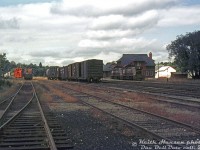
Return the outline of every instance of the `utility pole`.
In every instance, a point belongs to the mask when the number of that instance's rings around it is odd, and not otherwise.
[[[159,78],[159,61],[158,63],[158,80]]]
[[[168,67],[167,69],[167,83],[168,81]]]
[[[0,67],[0,81],[2,78],[2,69]]]
[[[2,78],[2,66],[0,61],[0,81]]]

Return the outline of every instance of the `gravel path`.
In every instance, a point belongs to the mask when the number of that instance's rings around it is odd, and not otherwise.
[[[74,149],[79,149],[96,150],[94,149],[103,150],[123,150],[127,149],[136,150],[140,150],[142,147],[131,146],[135,144],[138,144],[141,139],[150,140],[146,136],[139,133],[132,128],[129,128],[121,122],[99,111],[84,105],[80,103],[78,99],[82,95],[78,95],[76,98],[72,97],[73,93],[63,85],[60,85],[61,88],[58,88],[59,82],[54,81],[52,85],[51,82],[44,82],[46,84],[40,83],[41,90],[45,93],[44,99],[47,95],[48,97],[47,102],[51,109],[60,121],[63,126],[66,130],[69,135],[72,139],[74,144]],[[102,104],[102,107],[112,111],[114,108],[107,104]],[[99,94],[95,90],[91,90],[96,94]],[[74,88],[79,88],[82,90],[81,86]],[[148,142],[143,144],[148,146]],[[106,94],[108,95],[112,97],[111,94]],[[92,99],[88,99],[89,102]],[[93,98],[91,102],[94,102]]]
[[[140,150],[140,148],[134,147],[132,145],[133,142],[137,142],[143,137],[139,137],[137,131],[125,125],[121,122],[97,110],[90,107],[86,106],[75,100],[71,101],[68,101],[69,96],[66,92],[64,96],[58,91],[54,88],[45,84],[39,84],[38,90],[43,91],[41,94],[42,99],[47,102],[47,104],[51,110],[60,122],[60,123],[72,139],[74,146],[74,150]],[[44,99],[44,95],[42,98],[42,93],[45,94],[45,98],[49,94],[48,99]],[[56,93],[59,92],[59,96],[58,93]]]
[[[107,127],[106,127],[105,123],[104,123],[97,119],[91,116],[91,112],[89,111],[70,111],[68,112],[57,112],[57,114],[60,120],[65,127],[68,132],[73,139],[75,145],[74,149],[89,150],[87,149],[96,150],[133,150],[131,138],[130,137],[126,137],[116,132],[118,131],[111,130]]]

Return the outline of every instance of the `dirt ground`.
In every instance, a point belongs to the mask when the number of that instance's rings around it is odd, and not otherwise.
[[[180,121],[192,124],[197,125],[199,124],[198,119],[200,117],[197,112],[178,108],[169,104],[160,103],[156,103],[147,96],[136,93],[126,92],[128,91],[122,91],[122,93],[117,92],[107,89],[96,89],[91,86],[84,86],[77,83],[73,83],[67,84],[67,82],[57,81],[49,81],[44,78],[35,78],[32,80],[37,91],[38,96],[40,100],[46,103],[47,105],[57,118],[63,127],[70,136],[73,141],[74,145],[74,149],[100,149],[104,150],[129,149],[131,150],[136,149],[140,149],[142,148],[133,145],[142,139],[147,139],[146,135],[142,135],[138,130],[134,129],[115,119],[95,109],[85,105],[80,102],[77,98],[73,97],[67,89],[67,87],[73,88],[77,90],[83,91],[97,96],[101,96],[122,104],[132,107],[148,111],[154,113],[162,114],[163,116]],[[21,80],[16,80],[11,82],[14,84],[10,87],[3,87],[0,91],[0,101],[7,97],[16,91],[23,81]],[[61,90],[58,88],[66,89],[66,90]]]
[[[97,110],[84,105],[77,100],[77,99],[66,93],[64,93],[47,83],[39,81],[35,81],[36,88],[39,93],[38,93],[40,100],[47,102],[49,107],[59,120],[60,122],[72,139],[74,143],[74,149],[89,149],[94,150],[92,149],[113,150],[117,150],[128,149],[126,150],[140,149],[132,146],[132,143],[138,140],[143,137],[136,133],[139,131],[134,130],[121,122]]]
[[[64,82],[58,82],[55,84],[59,84],[60,87],[64,87],[73,89],[78,90],[82,92],[88,93],[92,95],[102,97],[124,105],[142,110],[152,113],[164,116],[165,117],[174,120],[190,124],[193,126],[199,127],[200,125],[200,120],[198,119],[200,116],[199,109],[182,107],[182,106],[172,104],[164,102],[158,102],[152,99],[155,98],[159,98],[159,96],[153,96],[145,94],[138,93],[132,92],[127,92],[126,90],[122,91],[118,90],[114,90],[110,88],[100,87],[96,87],[92,85],[88,85],[76,83],[76,82],[72,83]]]
[[[8,97],[9,96],[10,96],[16,92],[18,88],[22,83],[24,81],[19,80],[15,80],[9,79],[11,80],[6,80],[9,81],[11,84],[11,86],[5,85],[1,86],[0,89],[0,101],[4,100],[3,99]]]

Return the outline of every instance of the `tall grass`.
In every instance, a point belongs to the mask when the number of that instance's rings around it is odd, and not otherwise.
[[[0,79],[0,87],[5,86],[11,87],[12,85],[12,83],[10,81],[2,79],[1,81]]]

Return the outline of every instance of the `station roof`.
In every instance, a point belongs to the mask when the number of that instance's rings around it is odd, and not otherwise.
[[[163,66],[159,68],[159,72],[169,71],[170,72],[176,72],[176,71],[173,67],[169,66]],[[157,69],[157,71],[158,71],[158,70]]]
[[[123,55],[117,62],[121,61],[121,64],[122,66],[127,65],[132,62],[134,61],[138,61],[145,62],[147,66],[155,66],[154,60],[150,58],[149,58],[147,54],[123,54]]]

